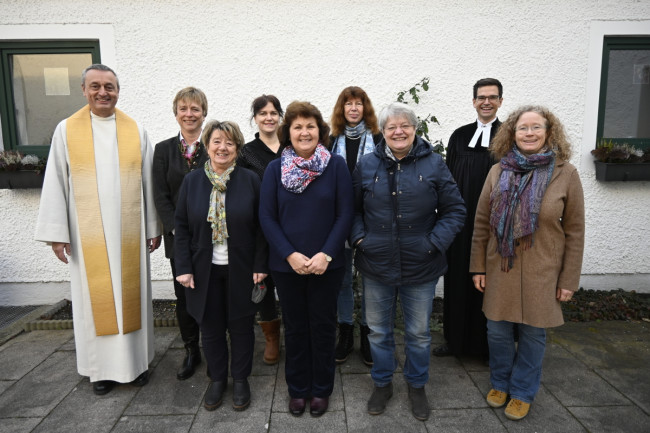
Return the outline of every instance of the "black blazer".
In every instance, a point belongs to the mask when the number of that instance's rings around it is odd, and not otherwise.
[[[228,298],[228,319],[235,319],[254,314],[257,306],[251,300],[251,292],[253,288],[253,273],[268,273],[268,246],[260,227],[258,216],[260,185],[260,179],[253,171],[239,167],[235,167],[227,184],[225,203],[226,213],[229,279]],[[196,170],[186,176],[180,189],[175,217],[176,234],[175,239],[175,263],[177,275],[190,274],[194,276],[195,289],[186,288],[187,307],[188,311],[200,324],[203,318],[211,269],[213,249],[211,227],[207,220],[212,184],[202,170]]]
[[[172,260],[174,256],[174,237],[171,232],[175,227],[174,218],[179,189],[186,174],[195,169],[203,169],[205,163],[208,159],[205,147],[201,144],[192,162],[191,169],[179,149],[180,143],[179,134],[173,137],[158,143],[155,147],[153,161],[153,178],[154,200],[157,212],[163,224],[163,229],[165,252],[165,256]]]

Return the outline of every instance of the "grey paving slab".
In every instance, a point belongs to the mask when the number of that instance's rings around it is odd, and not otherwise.
[[[642,368],[647,365],[647,360],[650,356],[650,325],[644,322],[625,322],[611,321],[609,322],[596,322],[574,323],[549,330],[549,342],[553,342],[561,345],[583,362],[593,368],[634,367]]]
[[[149,367],[155,367],[160,361],[172,344],[180,334],[177,328],[167,327],[162,327],[158,328],[155,328],[154,335],[154,358]],[[177,368],[181,365],[182,359],[181,359],[176,367]]]
[[[425,422],[428,431],[433,432],[456,433],[465,433],[469,432],[476,433],[505,433],[507,430],[491,408],[484,408],[482,409],[434,409],[429,420]]]
[[[571,412],[585,427],[591,433],[609,433],[614,432],[637,433],[647,433],[650,429],[650,418],[637,407],[625,406],[612,406],[608,407],[576,407],[568,408]]]
[[[112,432],[115,433],[130,432],[128,433],[137,432],[148,433],[152,432],[161,433],[187,433],[192,426],[193,416],[187,415],[177,415],[175,416],[167,415],[154,417],[146,416],[126,416],[119,420]]]
[[[288,412],[288,406],[290,399],[284,373],[284,363],[282,362],[281,369],[277,376],[275,397],[273,404],[273,412]],[[337,372],[335,373],[334,386],[329,402],[329,409],[327,410],[334,411],[343,410],[344,404],[342,389],[341,375]]]
[[[16,380],[0,380],[0,395],[8,388],[16,382]]]
[[[465,372],[461,374],[451,374],[443,373],[430,375],[429,381],[426,387],[427,393],[431,407],[435,409],[476,408],[488,407],[483,394],[477,387],[471,377]]]
[[[263,360],[263,356],[265,345],[265,340],[259,341],[256,340],[253,359],[252,373],[250,374],[257,375],[271,375],[275,376],[277,374],[278,364],[270,365],[265,364]],[[280,358],[284,358],[284,353],[282,350],[280,353]]]
[[[0,433],[27,433],[31,432],[34,427],[41,421],[41,418],[10,418],[0,420]]]
[[[641,369],[634,369],[630,368],[620,369],[597,369],[596,372],[615,388],[643,410],[646,414],[650,415],[650,365],[646,365],[646,367]],[[639,380],[640,377],[645,380]]]
[[[271,412],[271,421],[269,427],[269,433],[347,433],[346,419],[344,411],[329,411],[319,418],[314,418],[309,415],[308,410],[300,417],[295,417],[287,412],[285,413]]]
[[[232,407],[232,386],[229,386],[224,395],[224,400],[222,405],[214,411],[208,411],[201,407],[198,412],[191,430],[192,433],[207,432],[264,432],[269,423],[275,388],[275,376],[250,376],[249,381],[251,388],[251,405],[244,411],[235,411]]]
[[[230,407],[225,406],[210,412],[203,409],[198,413],[189,433],[225,433],[266,432],[269,424],[270,416],[270,411],[262,411],[252,407],[242,412],[236,412]]]
[[[0,396],[0,418],[13,417],[45,417],[83,378],[76,373],[76,360],[74,354],[70,352],[55,352],[4,392]]]
[[[90,432],[98,433],[105,432],[110,432],[115,424],[120,418],[125,409],[136,393],[136,389],[127,385],[119,386],[108,394],[101,396],[96,396],[93,392],[91,383],[85,378],[47,415],[34,431],[34,433],[67,432],[77,432],[81,433]]]
[[[204,394],[209,382],[205,376],[198,371],[189,379],[182,381],[177,380],[176,372],[185,354],[185,350],[169,349],[154,370],[150,369],[150,376],[149,383],[140,389],[127,409],[124,415],[166,415],[195,414]]]
[[[516,433],[527,433],[531,432],[544,433],[582,433],[587,431],[583,427],[561,403],[542,386],[531,406],[529,414],[522,420],[514,421],[506,418],[504,412],[505,407],[497,409],[493,409],[495,413],[509,432]]]
[[[547,349],[543,364],[542,381],[549,391],[565,406],[578,406],[625,405],[631,404],[629,400],[587,366],[563,348],[554,343],[547,344]]]
[[[2,369],[0,369],[0,379],[5,380],[16,380],[22,377],[41,363],[64,343],[72,338],[72,330],[63,330],[61,331],[37,331],[21,334],[0,347],[0,365],[2,365]]]
[[[343,384],[345,391],[345,410],[348,428],[348,432],[384,433],[403,432],[426,432],[425,424],[413,417],[408,400],[406,385],[401,377],[394,378],[394,394],[387,404],[386,410],[383,414],[374,416],[367,413],[367,402],[373,390],[373,383],[369,375],[351,375],[343,375]]]

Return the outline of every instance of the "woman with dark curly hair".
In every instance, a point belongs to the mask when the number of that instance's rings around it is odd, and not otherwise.
[[[375,112],[369,97],[364,90],[356,86],[351,86],[346,88],[340,93],[331,116],[332,134],[330,140],[332,147],[332,153],[342,156],[346,161],[351,175],[354,170],[358,161],[363,155],[373,152],[376,146],[383,138],[378,126]],[[354,343],[354,322],[353,318],[354,302],[352,271],[353,249],[346,243],[345,254],[345,273],[337,303],[339,333],[335,350],[335,359],[337,363],[344,363],[353,349]],[[365,316],[365,298],[362,286],[361,291],[360,342],[360,349],[363,362],[370,367],[373,363],[368,339],[369,331]]]
[[[327,149],[329,129],[318,109],[310,103],[295,101],[288,106],[279,134],[282,145],[286,145],[280,158],[269,163],[262,182],[260,205],[260,222],[270,246],[269,266],[278,291],[284,321],[286,359],[285,374],[290,396],[289,411],[296,417],[304,412],[307,399],[311,397],[310,412],[312,416],[320,416],[327,411],[329,399],[333,389],[335,373],[334,350],[336,335],[336,302],[344,271],[344,245],[352,224],[353,207],[351,178],[344,159],[337,155],[332,155]]]
[[[536,106],[524,106],[513,112],[501,126],[491,145],[492,153],[501,161],[490,170],[478,203],[475,221],[470,268],[476,289],[484,293],[483,310],[487,319],[491,389],[486,398],[491,407],[501,407],[511,398],[505,410],[506,417],[515,420],[525,417],[539,388],[546,340],[545,328],[563,325],[563,318],[560,303],[570,300],[579,283],[583,255],[585,218],[583,192],[578,171],[568,162],[571,152],[562,124],[547,108]],[[519,334],[518,346],[514,341],[515,327]]]

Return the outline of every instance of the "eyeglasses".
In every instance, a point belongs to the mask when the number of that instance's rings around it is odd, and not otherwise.
[[[487,100],[489,100],[491,102],[495,102],[499,100],[501,98],[497,95],[491,95],[487,96],[481,95],[482,96],[477,96],[475,99],[480,102],[484,102]]]
[[[409,129],[414,128],[414,125],[406,124],[405,124],[397,126],[398,125],[392,125],[384,128],[384,130],[388,133],[394,133],[398,128],[404,131],[408,131]]]
[[[527,133],[529,130],[535,133],[539,132],[546,129],[546,126],[538,125],[534,125],[529,127],[527,126],[522,126],[524,125],[517,127],[516,126],[515,131],[519,133]]]
[[[363,107],[363,102],[355,102],[349,101],[345,103],[344,106],[350,108],[354,106],[355,107]]]

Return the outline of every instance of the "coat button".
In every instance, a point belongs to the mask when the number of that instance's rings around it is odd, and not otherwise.
[[[397,194],[394,192],[392,192],[392,195],[394,196]]]

